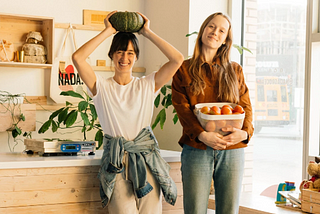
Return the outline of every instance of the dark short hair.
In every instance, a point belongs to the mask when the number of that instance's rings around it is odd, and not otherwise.
[[[131,40],[137,59],[139,58],[139,45],[137,37],[132,33],[128,32],[118,32],[113,38],[112,42],[108,55],[111,60],[113,55],[116,51],[122,50],[120,51],[126,51],[129,43]]]

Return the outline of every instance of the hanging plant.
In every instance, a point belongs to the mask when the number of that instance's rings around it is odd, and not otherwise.
[[[0,115],[1,118],[1,115],[8,115],[9,113],[11,120],[11,127],[6,130],[6,131],[11,132],[11,134],[14,140],[15,144],[11,150],[11,148],[9,143],[9,139],[8,138],[8,143],[10,151],[14,151],[14,147],[18,144],[18,140],[17,137],[23,134],[24,137],[30,137],[31,139],[31,132],[23,132],[23,130],[19,127],[19,123],[23,121],[25,121],[25,117],[21,110],[21,100],[25,99],[25,95],[23,94],[12,94],[6,91],[4,91],[0,90],[0,108],[1,106]]]
[[[9,112],[12,122],[12,126],[6,131],[11,131],[12,133],[13,138],[15,138],[20,135],[22,134],[22,130],[18,127],[18,125],[21,121],[25,121],[25,117],[21,111],[21,105],[20,98],[24,99],[24,95],[22,94],[12,94],[6,91],[0,91],[0,104],[4,110],[0,112],[0,114],[8,114]]]

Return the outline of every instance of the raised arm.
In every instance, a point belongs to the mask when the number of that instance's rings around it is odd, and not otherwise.
[[[162,66],[157,72],[155,76],[155,91],[159,90],[160,88],[170,80],[179,68],[182,63],[184,59],[183,55],[175,48],[173,46],[157,35],[149,28],[150,22],[147,17],[140,13],[139,14],[144,18],[145,22],[144,26],[139,32],[139,34],[141,34],[147,38],[158,47],[163,54],[170,60]]]
[[[105,39],[109,37],[117,31],[114,29],[109,21],[109,17],[117,11],[114,11],[110,13],[107,16],[104,21],[106,28],[96,36],[87,42],[83,45],[72,55],[72,59],[75,66],[76,67],[81,78],[87,86],[94,96],[96,93],[96,77],[94,72],[90,64],[88,64],[86,60],[89,56]]]

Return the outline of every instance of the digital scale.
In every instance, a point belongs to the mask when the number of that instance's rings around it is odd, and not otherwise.
[[[39,155],[46,156],[68,155],[76,155],[80,154],[89,155],[94,155],[95,153],[96,148],[97,144],[95,141],[73,141],[67,140],[63,141],[59,140],[41,139],[24,139],[25,149],[26,153],[29,154],[38,153]]]

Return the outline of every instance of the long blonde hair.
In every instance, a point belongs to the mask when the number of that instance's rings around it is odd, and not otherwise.
[[[219,15],[224,17],[229,23],[229,27],[228,32],[225,43],[219,47],[215,56],[213,60],[219,58],[222,66],[219,66],[219,83],[218,100],[220,101],[237,103],[239,100],[239,95],[237,78],[235,73],[231,65],[230,56],[233,38],[232,34],[232,30],[230,18],[226,15],[220,12],[212,14],[202,23],[197,37],[193,55],[190,61],[189,74],[193,80],[191,84],[191,90],[194,95],[199,95],[201,92],[203,95],[206,84],[204,80],[204,75],[202,71],[201,66],[204,62],[202,50],[202,37],[204,30],[208,24],[214,17]]]

